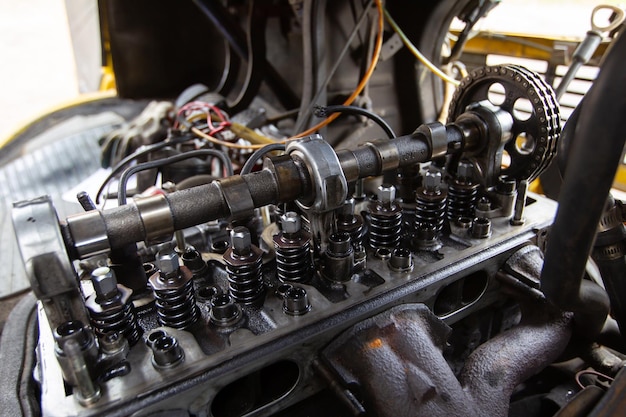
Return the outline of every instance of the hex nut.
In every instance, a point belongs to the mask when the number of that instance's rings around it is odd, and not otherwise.
[[[242,255],[249,253],[252,244],[251,240],[251,236],[249,230],[245,227],[239,226],[234,228],[231,232],[231,245],[235,253]]]
[[[162,276],[169,276],[173,274],[178,272],[179,268],[179,257],[177,253],[170,249],[162,250],[157,253],[156,260],[157,265]]]
[[[283,214],[280,219],[283,232],[289,234],[297,233],[301,228],[301,221],[300,217],[297,213],[293,212],[288,212]]]
[[[434,191],[432,190],[437,190],[441,184],[442,177],[440,172],[434,171],[429,171],[425,173],[424,182],[424,186],[427,190]]]
[[[377,194],[378,199],[380,203],[390,203],[394,201],[396,197],[396,190],[394,186],[386,184],[383,184],[378,187]]]
[[[462,161],[458,163],[457,172],[457,176],[462,179],[471,179],[473,175],[473,173],[474,167],[472,163],[468,161]]]
[[[91,272],[91,279],[97,298],[108,298],[118,293],[117,282],[114,272],[111,268],[107,267],[100,267]]]

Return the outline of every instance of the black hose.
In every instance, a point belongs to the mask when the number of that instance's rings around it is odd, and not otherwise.
[[[285,151],[285,145],[280,143],[276,143],[274,144],[269,144],[255,151],[246,161],[241,169],[240,174],[241,175],[247,174],[251,172],[253,167],[259,159],[269,152],[274,151]]]
[[[541,278],[541,289],[551,301],[562,309],[575,311],[580,305],[580,288],[585,266],[593,244],[597,229],[616,170],[621,160],[626,134],[626,72],[623,68],[623,58],[626,54],[626,36],[620,36],[607,57],[597,79],[585,98],[585,111],[580,114],[563,187],[560,195],[558,212],[547,243],[546,256]]]
[[[146,170],[165,166],[195,157],[206,156],[212,156],[219,159],[226,168],[228,177],[233,175],[233,169],[230,160],[225,156],[223,152],[211,149],[200,150],[192,151],[166,158],[138,164],[124,171],[120,178],[118,188],[118,203],[120,206],[126,204],[127,200],[127,195],[126,190],[128,179],[135,173]]]
[[[315,115],[319,117],[327,117],[334,113],[339,113],[353,115],[364,116],[376,123],[387,135],[389,139],[395,138],[396,134],[388,123],[378,115],[363,108],[355,106],[333,105],[328,106],[318,106],[316,109]]]
[[[583,99],[575,108],[566,122],[561,133],[558,144],[557,156],[558,166],[561,175],[561,179],[565,177],[565,173],[567,166],[570,153],[573,146],[573,141],[575,137],[576,126],[577,126],[580,116],[581,110],[584,105],[585,100]]]

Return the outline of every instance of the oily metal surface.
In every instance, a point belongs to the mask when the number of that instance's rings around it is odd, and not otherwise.
[[[502,174],[521,180],[526,179],[532,181],[548,166],[556,153],[558,139],[561,131],[559,107],[552,88],[535,73],[520,66],[509,64],[475,69],[463,80],[455,92],[449,107],[448,123],[452,123],[473,104],[488,101],[510,114],[513,118],[511,137],[504,146],[511,159],[510,165],[502,170]],[[494,88],[498,84],[505,97],[498,97],[502,102],[494,99]]]

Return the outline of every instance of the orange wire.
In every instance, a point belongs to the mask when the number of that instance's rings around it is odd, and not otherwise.
[[[379,59],[383,40],[383,35],[384,15],[381,0],[375,0],[378,13],[378,32],[374,52],[369,66],[367,70],[354,92],[342,104],[347,106],[352,104],[358,95],[362,92],[372,75]],[[312,134],[326,126],[339,117],[340,113],[335,113],[330,116],[316,125],[304,131],[299,133],[288,139],[289,140],[303,137]]]
[[[383,40],[384,20],[384,14],[381,0],[375,0],[378,13],[378,31],[374,50],[370,64],[367,70],[354,91],[344,102],[343,105],[350,106],[363,90],[373,74],[379,59],[382,47]],[[237,149],[258,149],[267,145],[240,145],[222,141],[212,136],[205,133],[192,126],[191,131],[197,135],[213,143],[227,147]],[[312,134],[326,126],[340,116],[340,113],[335,113],[316,125],[285,140],[277,143],[284,143],[288,141],[304,137]]]

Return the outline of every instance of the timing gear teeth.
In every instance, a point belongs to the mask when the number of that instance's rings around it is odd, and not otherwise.
[[[503,147],[512,159],[510,165],[502,169],[501,174],[510,176],[518,180],[526,179],[531,181],[538,177],[548,166],[555,155],[561,130],[560,110],[554,91],[538,74],[518,65],[507,64],[474,69],[468,76],[463,79],[454,94],[449,107],[448,123],[452,123],[473,103],[489,100],[489,88],[495,84],[501,84],[505,89],[504,100],[501,104],[493,103],[509,113],[513,119],[511,138]],[[521,119],[515,110],[515,104],[518,99],[527,99],[532,107],[532,112],[527,119]],[[524,134],[526,139],[519,144],[516,140]]]

